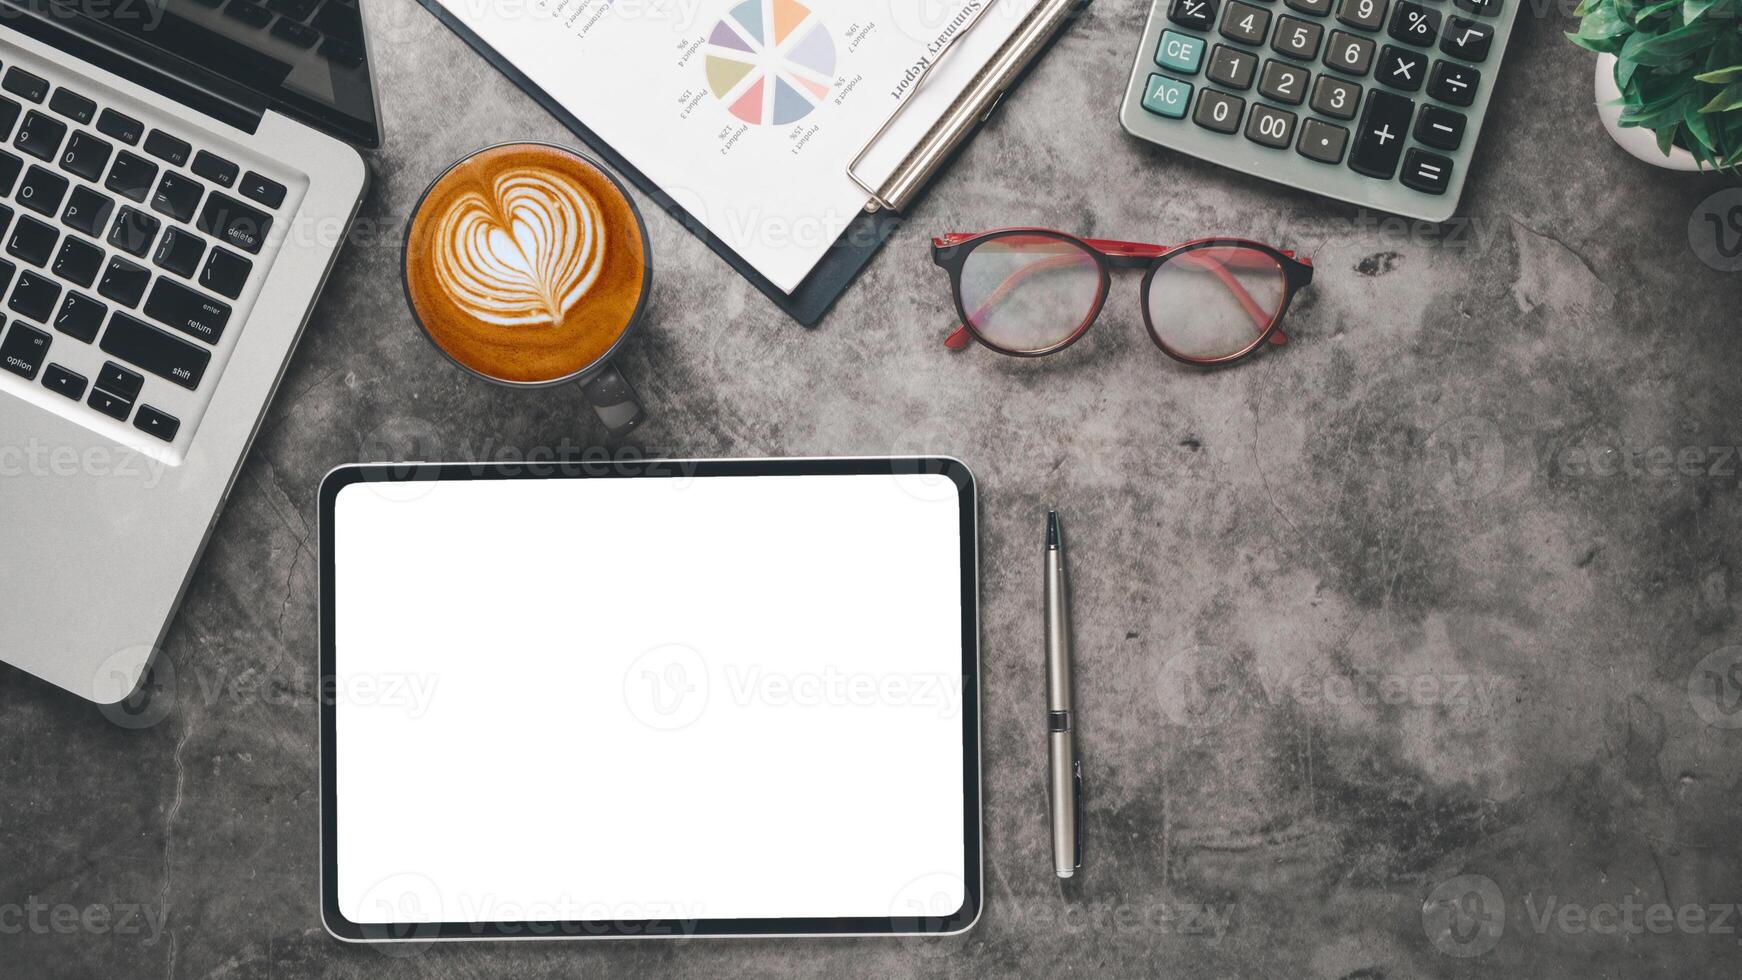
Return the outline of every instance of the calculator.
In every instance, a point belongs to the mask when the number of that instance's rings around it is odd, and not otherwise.
[[[1447,221],[1455,210],[1520,0],[1154,0],[1121,110],[1121,122],[1131,134],[1196,157],[1353,204],[1433,222]]]

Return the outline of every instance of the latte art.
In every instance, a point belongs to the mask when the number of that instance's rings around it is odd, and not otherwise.
[[[436,280],[456,306],[481,322],[505,326],[559,325],[598,280],[606,256],[606,220],[598,204],[585,187],[547,169],[522,168],[503,171],[493,180],[489,196],[475,189],[455,199],[436,227],[431,257]]]

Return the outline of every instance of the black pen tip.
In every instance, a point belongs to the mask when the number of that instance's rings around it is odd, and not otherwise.
[[[1049,511],[1047,520],[1046,545],[1048,549],[1058,549],[1060,545],[1060,535],[1057,511]]]

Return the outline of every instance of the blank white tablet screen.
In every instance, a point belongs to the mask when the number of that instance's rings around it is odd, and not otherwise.
[[[333,561],[336,881],[340,911],[354,923],[892,916],[907,914],[916,881],[937,913],[959,907],[965,858],[960,504],[955,486],[939,476],[830,475],[622,479],[471,480],[346,486],[335,501]]]

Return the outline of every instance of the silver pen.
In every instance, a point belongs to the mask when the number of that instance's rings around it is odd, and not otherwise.
[[[1063,553],[1057,513],[1048,511],[1044,568],[1045,604],[1045,640],[1050,813],[1051,817],[1053,865],[1058,878],[1070,878],[1081,865],[1082,852],[1080,834],[1082,782],[1081,762],[1075,756],[1072,705],[1071,649]]]

